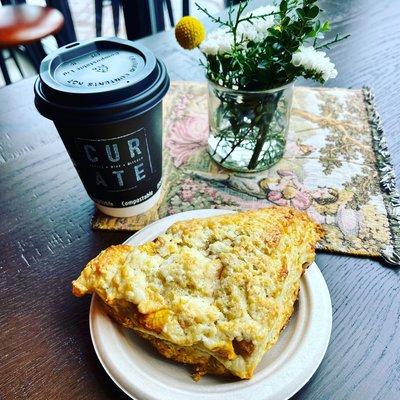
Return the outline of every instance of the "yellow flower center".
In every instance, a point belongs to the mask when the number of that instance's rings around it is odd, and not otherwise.
[[[175,28],[175,35],[176,39],[182,48],[187,49],[193,49],[199,46],[201,42],[205,39],[205,35],[206,33],[205,28],[201,21],[193,17],[189,16],[185,16],[179,20]]]

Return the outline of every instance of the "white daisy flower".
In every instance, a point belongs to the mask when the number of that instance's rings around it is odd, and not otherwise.
[[[274,26],[275,20],[275,16],[270,14],[277,12],[277,7],[271,6],[267,6],[258,8],[253,11],[246,14],[245,17],[249,17],[251,15],[255,17],[260,16],[266,16],[262,18],[252,18],[252,25],[257,32],[257,40],[255,41],[260,41],[264,39],[268,36],[268,29]],[[247,21],[243,22],[246,23]]]
[[[208,38],[202,42],[199,47],[202,53],[203,53],[206,55],[212,55],[214,56],[218,54],[218,42],[214,39]]]
[[[209,34],[205,40],[201,44],[199,47],[202,52],[207,55],[211,55],[224,54],[230,51],[233,44],[233,35],[225,29],[217,29]]]
[[[261,7],[245,15],[245,17],[254,16],[260,16],[267,15],[266,17],[260,18],[252,18],[251,22],[247,21],[243,21],[238,25],[237,34],[237,41],[242,43],[245,48],[248,41],[259,42],[265,39],[268,34],[268,29],[274,25],[274,16],[269,14],[277,11],[277,8],[272,6],[267,6],[265,7]],[[219,55],[227,53],[231,51],[234,42],[232,33],[225,28],[220,28],[208,34],[206,39],[201,44],[199,47],[202,52],[206,55]]]
[[[256,41],[258,37],[258,33],[255,27],[251,23],[247,21],[243,21],[238,25],[237,34],[237,39],[239,42],[244,41],[244,42],[249,41]]]
[[[310,47],[301,46],[297,52],[293,54],[291,61],[294,66],[302,66],[306,71],[315,72],[321,74],[324,81],[335,78],[337,75],[337,71],[334,64],[330,60],[326,53],[322,51],[318,51],[313,48],[315,47],[309,46]]]

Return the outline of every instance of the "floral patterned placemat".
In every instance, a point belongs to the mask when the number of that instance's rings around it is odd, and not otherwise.
[[[160,203],[143,216],[126,218],[113,218],[97,213],[93,219],[93,229],[134,231],[159,218],[182,211],[207,208],[246,209],[264,207],[269,204],[288,205],[305,211],[325,228],[326,235],[319,248],[328,251],[370,256],[380,256],[393,264],[400,264],[400,213],[394,173],[377,113],[374,108],[372,94],[367,88],[361,90],[295,87],[288,141],[284,158],[269,170],[260,173],[248,174],[231,172],[223,169],[211,160],[206,151],[208,130],[207,109],[207,90],[205,84],[175,82],[164,102],[164,190]]]

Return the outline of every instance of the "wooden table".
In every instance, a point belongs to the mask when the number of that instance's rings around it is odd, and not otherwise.
[[[70,295],[70,283],[86,262],[107,245],[123,242],[130,234],[115,232],[93,232],[90,227],[93,207],[52,124],[37,113],[33,104],[33,79],[28,79],[0,90],[0,232],[2,255],[0,262],[0,398],[5,400],[16,399],[126,399],[121,391],[114,385],[97,360],[90,340],[88,322],[89,298],[78,300]],[[327,354],[313,378],[294,398],[312,400],[400,399],[400,269],[391,268],[375,260],[318,253],[317,261],[330,289],[333,306],[333,331]],[[327,0],[320,2],[332,20],[334,28],[352,35],[346,44],[332,51],[331,56],[338,66],[339,77],[329,85],[360,87],[366,84],[374,89],[396,168],[400,175],[400,85],[400,0],[363,0],[355,1]],[[176,46],[171,30],[141,41],[165,61],[173,80],[204,80],[201,68],[197,65],[197,52],[183,52]]]

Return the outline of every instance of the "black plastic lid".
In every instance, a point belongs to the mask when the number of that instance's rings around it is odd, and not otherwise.
[[[164,64],[160,61],[146,48],[123,39],[115,38],[99,38],[89,41],[72,43],[60,48],[55,52],[47,56],[41,63],[39,76],[35,83],[35,104],[40,113],[51,120],[72,120],[89,123],[103,123],[128,118],[145,112],[160,102],[169,88],[169,77]]]

